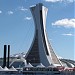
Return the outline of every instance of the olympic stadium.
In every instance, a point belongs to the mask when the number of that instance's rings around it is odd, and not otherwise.
[[[1,65],[0,70],[3,71],[10,71],[6,68],[10,68],[9,69],[12,67],[13,69],[13,67],[15,68],[14,71],[18,70],[19,72],[19,70],[23,72],[24,73],[34,73],[34,72],[38,73],[42,72],[42,73],[46,72],[47,74],[49,71],[49,75],[51,73],[57,72],[55,73],[59,73],[60,69],[62,71],[64,70],[75,71],[75,62],[74,60],[66,59],[62,58],[64,59],[59,59],[56,53],[55,53],[53,48],[52,47],[50,42],[49,42],[46,30],[46,21],[47,13],[48,9],[41,3],[36,4],[35,6],[31,6],[30,8],[33,18],[35,27],[35,31],[33,40],[31,45],[27,53],[25,54],[24,55],[24,56],[19,54],[17,57],[10,57],[10,45],[4,45],[4,55],[3,59],[0,60],[0,67]],[[8,58],[7,55],[7,50],[8,52]]]

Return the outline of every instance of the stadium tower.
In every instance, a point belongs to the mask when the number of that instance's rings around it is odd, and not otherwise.
[[[32,64],[33,65],[39,65],[37,64],[41,63],[46,66],[50,66],[52,64],[57,65],[61,65],[61,63],[59,59],[58,59],[51,46],[48,39],[46,31],[46,18],[48,9],[45,7],[44,7],[42,3],[38,3],[40,4],[36,4],[36,6],[34,6],[30,7],[31,12],[34,20],[35,27],[35,31],[33,41],[29,50],[27,53],[25,59],[26,57],[27,62]]]

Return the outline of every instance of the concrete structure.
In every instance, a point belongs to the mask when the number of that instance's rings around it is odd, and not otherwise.
[[[61,66],[61,62],[60,61],[57,57],[52,48],[49,42],[46,31],[46,18],[48,9],[47,8],[42,5],[44,4],[38,3],[40,4],[36,4],[36,6],[30,7],[31,12],[34,20],[35,26],[35,32],[34,36],[33,41],[29,50],[27,54],[26,55],[25,59],[26,59],[28,63],[32,63],[31,64],[36,66],[37,65],[40,63],[41,63],[45,66],[48,66],[52,64],[56,66]]]
[[[6,65],[8,69],[9,68],[9,64],[10,52],[10,45],[8,45],[8,49],[7,49],[7,45],[4,45],[4,51],[3,64],[3,69]],[[7,56],[7,52],[8,50],[8,57],[5,56]],[[7,59],[7,60],[6,62],[6,57]]]

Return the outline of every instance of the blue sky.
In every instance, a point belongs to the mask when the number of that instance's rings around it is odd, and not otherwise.
[[[48,12],[47,19],[46,27],[48,35],[48,38],[53,48],[57,55],[63,58],[74,59],[75,59],[75,48],[74,43],[75,39],[74,35],[75,36],[74,32],[75,26],[75,19],[74,8],[75,10],[74,0],[0,0],[0,57],[3,57],[3,45],[6,44],[6,45],[10,44],[11,46],[11,55],[14,54],[23,52],[27,52],[32,42],[34,34],[34,22],[32,16],[32,15],[29,9],[30,7],[31,6],[41,2],[44,6],[48,8]]]

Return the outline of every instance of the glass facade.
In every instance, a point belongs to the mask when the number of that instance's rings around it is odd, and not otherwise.
[[[36,30],[34,44],[33,42],[33,46],[32,46],[30,51],[27,57],[26,58],[27,62],[34,63],[40,63],[39,53],[38,40],[38,30]]]

